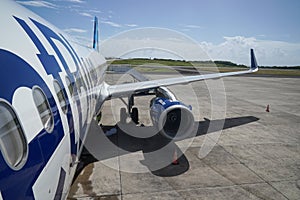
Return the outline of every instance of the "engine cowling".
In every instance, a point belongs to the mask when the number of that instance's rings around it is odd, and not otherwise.
[[[157,97],[152,99],[150,107],[150,113],[153,124],[157,127],[160,134],[169,139],[176,140],[180,140],[186,138],[191,135],[194,129],[194,117],[191,111],[192,110],[191,106],[188,106],[176,100],[173,100],[161,97]]]

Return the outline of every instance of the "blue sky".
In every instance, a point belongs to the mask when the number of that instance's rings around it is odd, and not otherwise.
[[[133,0],[47,0],[40,1],[23,0],[18,0],[18,2],[41,16],[59,28],[64,30],[78,39],[87,43],[91,40],[92,34],[92,22],[93,16],[98,16],[100,23],[100,36],[103,41],[121,32],[135,28],[153,27],[166,28],[181,32],[195,40],[207,50],[213,59],[218,60],[228,60],[239,63],[248,64],[248,48],[254,46],[257,50],[257,58],[260,59],[263,65],[300,65],[300,1],[296,0],[187,0],[153,0],[149,1]]]

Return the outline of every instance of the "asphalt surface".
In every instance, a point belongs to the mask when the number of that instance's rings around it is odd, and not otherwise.
[[[188,105],[192,105],[195,118],[195,135],[180,141],[167,141],[159,135],[154,134],[154,128],[149,117],[149,103],[152,96],[138,97],[135,102],[140,114],[140,123],[137,127],[127,120],[127,124],[120,124],[120,108],[125,106],[121,99],[107,101],[103,108],[101,126],[95,121],[91,124],[90,134],[87,139],[87,151],[83,156],[82,170],[75,180],[69,194],[69,199],[106,199],[110,200],[121,199],[264,199],[300,199],[300,86],[300,78],[293,78],[240,76],[194,83],[189,85],[168,87],[176,94],[177,98]],[[128,76],[110,74],[107,78],[108,82],[113,83],[129,82],[133,80]],[[171,77],[175,75],[157,75],[151,74],[150,79]],[[172,161],[179,161],[178,165],[171,165]],[[177,155],[178,160],[174,158],[175,150]],[[265,111],[269,104],[269,112]]]

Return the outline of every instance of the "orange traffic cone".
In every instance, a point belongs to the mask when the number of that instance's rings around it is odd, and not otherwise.
[[[266,112],[270,112],[269,108],[269,104],[268,103],[266,110]]]
[[[177,156],[177,150],[175,149],[173,156],[172,166],[173,165],[178,165],[179,164]]]

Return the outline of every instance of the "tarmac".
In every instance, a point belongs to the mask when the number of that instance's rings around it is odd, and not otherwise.
[[[99,124],[95,121],[91,124],[86,146],[89,153],[85,152],[81,158],[85,163],[81,165],[82,170],[75,180],[69,193],[68,199],[103,199],[107,200],[156,199],[280,199],[300,200],[300,194],[300,83],[300,78],[245,76],[236,76],[221,79],[197,82],[187,85],[173,86],[168,88],[175,93],[178,99],[188,105],[192,105],[195,119],[195,135],[182,140],[169,142],[160,136],[152,133],[154,129],[149,116],[149,103],[152,96],[140,97],[136,98],[135,105],[139,109],[140,123],[137,127],[128,121],[124,125],[120,124],[120,107],[126,107],[126,98],[122,101],[119,99],[107,101],[103,107],[102,118]],[[112,74],[106,79],[111,83],[131,82],[132,80],[128,75]],[[172,77],[175,74],[147,74],[152,79]],[[179,161],[178,165],[172,165],[173,161]],[[269,112],[265,111],[269,104]]]

